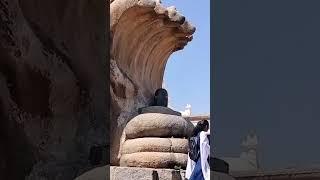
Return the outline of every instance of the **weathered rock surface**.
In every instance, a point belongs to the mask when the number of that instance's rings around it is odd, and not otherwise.
[[[110,30],[111,48],[110,50],[111,56],[110,77],[111,81],[110,90],[112,99],[111,104],[111,113],[110,117],[111,133],[111,164],[116,165],[119,163],[120,139],[127,122],[138,114],[138,108],[148,106],[151,102],[155,90],[161,87],[166,63],[170,55],[174,52],[183,49],[186,44],[192,40],[192,35],[196,29],[173,7],[167,8],[163,7],[158,0],[110,0]]]
[[[158,168],[174,168],[174,166],[179,166],[183,168],[185,168],[187,163],[187,154],[179,153],[175,153],[155,152],[138,152],[140,153],[125,154],[121,156],[120,162],[120,166],[137,167]]]
[[[165,152],[184,153],[188,154],[188,141],[187,139],[169,138],[149,138],[145,137],[147,138],[140,138],[127,140],[123,145],[122,150],[122,154],[129,154],[139,152]]]
[[[108,144],[107,133],[107,88],[106,41],[106,18],[105,1],[81,1],[59,0],[52,1],[30,0],[26,1],[16,0],[0,0],[0,115],[0,150],[7,156],[0,159],[0,179],[24,179],[27,175],[35,179],[68,179],[73,178],[84,169],[93,167],[88,161],[90,148],[96,144],[104,146]],[[106,164],[106,159],[101,159],[101,165]]]
[[[173,110],[171,108],[160,106],[147,106],[149,107],[145,107],[141,108],[138,110],[140,114],[151,113],[155,113],[168,114],[172,115],[181,116],[181,113]]]
[[[191,122],[179,116],[165,114],[153,113],[148,113],[146,114],[141,114],[135,117],[126,125],[125,130],[126,138],[130,139],[142,137],[189,137],[191,134],[194,127]]]

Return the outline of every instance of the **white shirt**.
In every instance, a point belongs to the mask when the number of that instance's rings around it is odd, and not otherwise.
[[[201,166],[203,175],[205,180],[210,180],[210,166],[207,160],[210,154],[210,148],[209,141],[207,137],[210,133],[210,130],[206,131],[208,132],[201,131],[200,134],[200,150]],[[194,169],[196,162],[190,159],[189,155],[188,153],[188,158],[186,172],[186,178],[189,179]]]

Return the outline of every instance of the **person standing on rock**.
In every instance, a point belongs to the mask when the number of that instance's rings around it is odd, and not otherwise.
[[[203,121],[199,121],[194,129],[192,136],[189,139],[189,146],[188,159],[186,171],[186,179],[191,180],[210,180],[210,168],[208,160],[208,158],[210,154],[210,148],[208,136],[210,133],[209,128],[209,124],[207,120],[201,120]]]

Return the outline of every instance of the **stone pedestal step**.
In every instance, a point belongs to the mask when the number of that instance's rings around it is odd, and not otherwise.
[[[182,170],[180,171],[172,169],[159,169],[145,168],[125,167],[116,167],[112,166],[110,169],[110,180],[184,180],[185,175],[185,171]]]
[[[188,141],[187,139],[177,138],[162,138],[147,137],[143,138],[131,139],[125,141],[122,147],[122,154],[128,154],[140,152],[168,152],[179,153],[183,153],[187,154],[188,152]]]
[[[109,172],[109,166],[105,166],[103,167],[99,167],[85,173],[75,179],[76,180],[132,180],[185,180],[185,171],[183,170],[180,171],[172,169],[160,169],[146,168],[124,167],[111,166]],[[214,180],[236,180],[230,176],[229,175],[217,172],[212,172],[211,170],[211,179]]]

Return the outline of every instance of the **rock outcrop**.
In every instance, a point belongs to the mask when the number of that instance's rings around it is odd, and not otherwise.
[[[110,73],[111,79],[110,92],[111,90],[111,113],[110,117],[111,131],[111,165],[119,165],[120,153],[120,145],[122,142],[123,130],[129,120],[138,115],[138,109],[150,105],[155,90],[161,87],[166,63],[170,55],[174,52],[183,49],[186,44],[192,40],[192,35],[196,29],[173,7],[164,8],[158,0],[114,0],[110,2],[110,31],[111,47],[110,51],[111,59]]]
[[[0,179],[26,179],[72,179],[85,170],[94,167],[89,161],[91,147],[98,145],[107,153],[107,110],[107,85],[106,42],[106,18],[105,1],[83,1],[57,0],[53,1],[31,0],[26,1],[16,0],[0,0],[0,141],[0,149],[1,153],[0,162]],[[100,165],[106,164],[107,159],[95,159]]]

